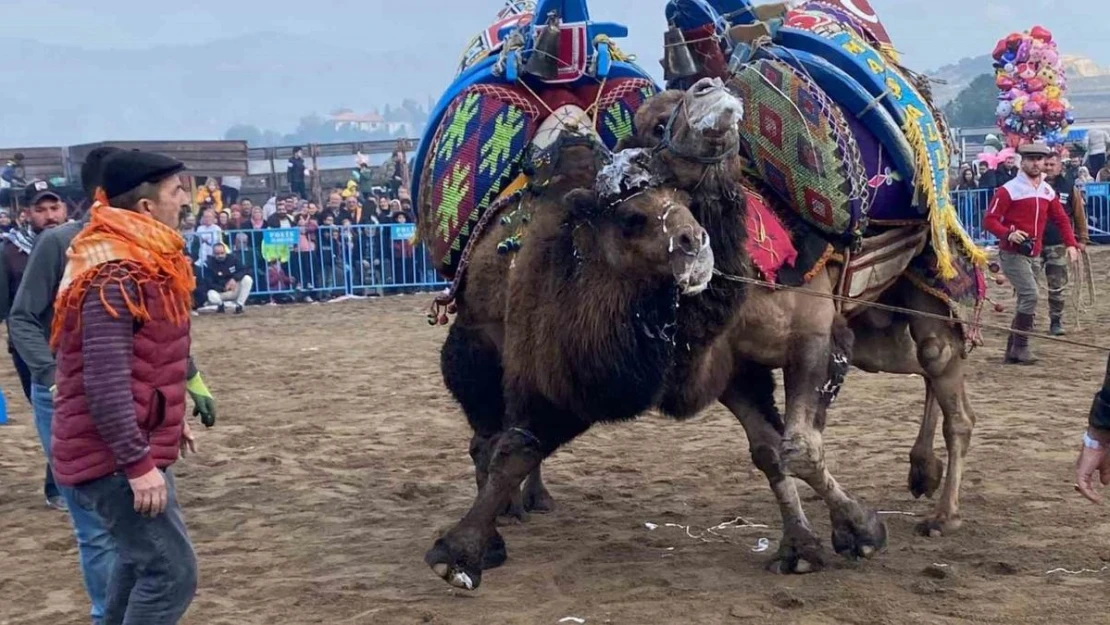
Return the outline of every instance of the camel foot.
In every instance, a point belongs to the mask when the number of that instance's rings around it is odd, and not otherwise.
[[[524,524],[528,521],[528,514],[521,497],[514,497],[502,512],[498,515],[497,524],[500,526]]]
[[[523,506],[525,511],[543,514],[553,512],[556,506],[553,498],[542,483],[536,485],[529,481],[525,486],[523,497]]]
[[[939,488],[943,480],[945,467],[943,462],[938,458],[934,456],[927,459],[920,461],[911,458],[908,486],[915,498],[926,497],[931,498]]]
[[[769,562],[766,567],[768,571],[779,574],[805,574],[819,571],[824,568],[824,551],[819,540],[810,530],[803,528],[789,528],[784,534],[775,558]]]
[[[916,525],[915,531],[918,535],[931,538],[938,538],[954,533],[962,524],[962,520],[957,517],[951,518],[936,516],[927,519]]]
[[[467,590],[475,590],[480,586],[483,568],[492,568],[504,562],[507,556],[503,540],[500,540],[500,556],[492,553],[488,561],[478,539],[465,536],[471,532],[461,532],[453,530],[434,543],[433,547],[425,554],[424,561],[438,576],[454,587]],[[501,561],[494,565],[499,557]],[[496,542],[491,538],[490,543]]]
[[[876,512],[854,503],[843,508],[834,509],[831,514],[832,527],[832,543],[835,551],[845,557],[856,559],[870,559],[885,548],[887,543],[887,530],[884,523]]]

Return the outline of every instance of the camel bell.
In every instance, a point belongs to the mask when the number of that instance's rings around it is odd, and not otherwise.
[[[672,80],[696,75],[698,70],[692,54],[682,33],[676,26],[672,26],[665,32],[664,41],[664,57],[661,62],[664,69],[664,79],[668,82]]]
[[[534,42],[534,46],[524,67],[526,73],[545,79],[555,79],[558,75],[558,67],[561,32],[556,14],[552,11],[548,16],[547,22],[538,33]]]

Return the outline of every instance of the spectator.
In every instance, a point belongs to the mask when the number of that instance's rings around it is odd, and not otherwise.
[[[1077,473],[1076,490],[1093,503],[1101,503],[1102,498],[1097,489],[1099,482],[1103,485],[1110,484],[1110,429],[1110,359],[1108,359],[1106,371],[1101,388],[1095,395],[1088,417],[1088,428],[1085,433],[1076,469]]]
[[[1080,166],[1078,169],[1078,173],[1076,177],[1076,185],[1084,185],[1096,182],[1095,179],[1091,176],[1090,171],[1087,166]]]
[[[306,168],[303,156],[302,148],[298,147],[293,150],[293,156],[288,160],[287,177],[291,191],[302,199],[307,199],[308,195],[306,190],[305,175]]]
[[[235,204],[238,200],[243,179],[239,176],[222,176],[220,184],[220,189],[224,200],[228,205]]]
[[[353,196],[347,198],[343,207],[336,216],[336,221],[340,223],[347,221],[351,223],[361,223],[361,219],[363,210],[358,198]]]
[[[222,211],[217,214],[217,224],[221,229],[223,231],[227,231],[229,228],[230,216],[227,211]],[[238,209],[235,210],[238,212]]]
[[[234,314],[241,314],[253,288],[253,278],[247,274],[247,268],[237,261],[233,256],[228,254],[227,247],[222,243],[217,243],[214,247],[212,257],[209,259],[206,272],[208,289],[206,295],[208,303],[216,306],[217,313],[225,313],[225,302],[234,302]]]
[[[1101,128],[1090,128],[1084,140],[1084,145],[1088,167],[1091,172],[1100,172],[1107,163],[1107,145],[1110,140],[1110,136],[1107,131]]]
[[[291,228],[297,226],[294,218],[289,214],[292,198],[281,198],[276,202],[275,211],[267,220],[265,225],[269,228]]]
[[[185,241],[186,254],[196,262],[200,260],[200,241],[196,234],[196,217],[191,213],[187,213],[181,220],[179,227],[180,233]]]
[[[301,214],[296,221],[299,232],[299,236],[294,255],[291,260],[291,272],[301,287],[309,289],[310,292],[306,293],[305,300],[309,302],[314,301],[311,290],[315,288],[324,286],[320,271],[320,265],[315,253],[317,248],[318,224],[306,214]]]
[[[223,210],[223,200],[221,191],[215,178],[209,177],[205,185],[200,188],[196,193],[195,200],[201,213],[207,210],[213,210],[218,213]]]
[[[362,162],[359,166],[358,190],[364,202],[368,204],[374,196],[374,187],[371,168],[368,162]]]
[[[1066,305],[1066,290],[1069,280],[1067,255],[1063,237],[1056,225],[1050,221],[1045,225],[1041,258],[1046,278],[1050,318],[1050,334],[1057,336],[1067,334],[1061,321]],[[1076,188],[1074,182],[1066,176],[1060,156],[1052,153],[1045,161],[1045,179],[1052,187],[1069,219],[1080,249],[1090,243],[1085,206],[1081,195]]]
[[[404,157],[400,151],[394,151],[391,161],[392,173],[389,184],[389,195],[390,199],[398,199],[398,193],[404,182],[406,165]]]
[[[267,282],[268,290],[272,292],[286,291],[292,289],[296,286],[294,280],[286,274],[282,267],[281,263],[277,258],[269,262],[267,272]],[[281,301],[284,303],[291,300],[287,295],[284,294],[271,297],[271,304]]]
[[[997,176],[995,171],[989,167],[987,163],[980,161],[978,164],[978,189],[985,189],[993,191],[993,189],[997,187]]]
[[[0,211],[0,233],[6,234],[11,231],[15,227],[9,213],[5,210]]]
[[[26,186],[24,161],[25,157],[22,153],[16,153],[0,171],[0,197],[0,206],[10,207],[13,211],[18,209],[18,196],[23,193]]]
[[[197,264],[204,265],[211,254],[215,245],[223,240],[222,233],[222,229],[216,222],[215,212],[209,208],[202,213],[201,221],[201,225],[196,228],[196,236],[200,243],[197,261]]]
[[[405,238],[391,235],[393,246],[393,279],[395,284],[409,284],[415,281],[415,253],[412,244]],[[397,211],[393,217],[393,223],[399,225],[409,223],[408,217],[400,208],[400,203],[393,199],[397,206]]]
[[[29,217],[29,227],[24,229],[12,229],[0,242],[0,321],[7,320],[31,253],[32,246],[41,233],[64,223],[66,216],[66,207],[63,199],[44,181],[32,181],[25,189],[25,204]],[[16,350],[9,331],[8,347],[26,399],[33,406],[31,395],[32,376],[28,366]],[[44,492],[47,505],[58,510],[66,510],[66,505],[54,481],[48,461],[45,471]]]
[[[1110,182],[1110,163],[1102,167],[1098,172],[1096,178],[1096,182]]]
[[[1005,185],[1009,181],[1014,179],[1018,175],[1019,171],[1016,157],[1012,155],[1006,157],[1005,161],[997,167],[996,172],[995,182],[998,187]]]

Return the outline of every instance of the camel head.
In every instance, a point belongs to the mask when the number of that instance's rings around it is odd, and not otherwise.
[[[668,90],[649,98],[638,110],[634,120],[636,134],[626,140],[620,147],[654,148],[664,165],[673,173],[680,187],[689,188],[687,184],[695,184],[702,176],[706,168],[724,163],[739,163],[739,124],[744,114],[743,102],[726,88],[719,78],[702,78],[685,91]]]
[[[708,234],[697,221],[689,209],[690,197],[683,192],[657,185],[650,171],[651,153],[646,150],[626,150],[616,154],[611,162],[599,172],[595,189],[581,189],[570,192],[565,199],[571,207],[576,255],[585,262],[598,262],[604,265],[603,271],[626,283],[675,284],[683,295],[696,295],[706,289],[712,277],[713,257]]]

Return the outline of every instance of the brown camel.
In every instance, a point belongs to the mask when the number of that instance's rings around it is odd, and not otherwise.
[[[916,496],[933,494],[944,475],[944,467],[932,451],[939,411],[943,414],[949,469],[935,512],[917,526],[918,533],[934,537],[959,527],[958,498],[965,460],[975,419],[964,385],[966,354],[964,337],[957,324],[931,319],[898,315],[867,308],[849,320],[854,339],[850,362],[864,371],[922,375],[926,382],[926,407],[920,431],[911,453],[909,487]],[[732,389],[719,398],[743,423],[751,444],[753,460],[768,476],[783,513],[786,539],[773,565],[783,572],[814,571],[821,563],[793,481],[783,479],[776,434],[766,426],[777,422],[773,400],[766,397],[754,399]],[[673,172],[670,182],[681,188],[703,188],[713,171],[719,171],[727,163],[718,158],[729,145],[722,135],[699,140],[697,132],[686,134],[690,116],[682,114],[682,91],[667,91],[644,103],[635,119],[638,134],[625,144],[660,150],[663,168]],[[835,314],[828,300],[802,295],[752,289],[745,305],[745,316],[751,320],[730,334],[738,360],[750,359],[740,370],[744,377],[737,387],[753,389],[753,375],[765,376],[770,385],[770,369],[782,366],[789,356],[784,350],[790,341],[760,345],[750,337],[762,337],[766,333],[794,334],[790,325],[797,316]],[[946,304],[903,278],[882,294],[879,302],[943,316],[951,315]],[[554,507],[538,468],[529,478],[527,492],[543,495],[525,497],[526,509],[544,511]],[[807,286],[827,294],[838,281],[843,268],[832,263]],[[714,238],[714,252],[721,255],[712,221],[699,212],[695,190],[694,213]],[[808,474],[794,473],[809,483],[820,470],[804,466]],[[787,442],[788,459],[797,454],[797,442]],[[823,427],[823,415],[815,413],[815,428]],[[864,539],[865,546],[873,547],[882,541]],[[779,328],[764,329],[759,325],[768,321]],[[833,489],[825,501],[840,499]],[[878,523],[862,523],[879,533]],[[763,414],[762,421],[751,416],[752,411]],[[697,83],[705,88],[707,78]],[[872,518],[868,512],[858,519]]]
[[[540,461],[599,421],[631,420],[657,403],[678,350],[674,337],[678,312],[706,288],[715,262],[707,233],[690,214],[684,193],[662,188],[646,188],[618,171],[633,167],[637,154],[621,155],[599,175],[601,144],[563,134],[552,149],[555,155],[521,199],[520,209],[529,215],[523,246],[512,256],[497,253],[497,242],[510,233],[504,224],[476,241],[464,286],[456,295],[457,316],[441,352],[441,366],[446,386],[462,406],[474,433],[470,448],[475,464],[479,493],[470,511],[429,550],[424,559],[441,578],[460,588],[473,589],[480,585],[482,570],[499,565],[507,558],[504,542],[496,528],[496,518]],[[605,197],[593,190],[596,180],[610,180]]]
[[[678,345],[655,403],[668,415],[681,418],[693,416],[717,399],[734,411],[748,433],[756,463],[766,474],[784,509],[784,536],[775,562],[777,569],[794,573],[815,570],[823,564],[822,550],[804,515],[793,482],[786,477],[784,465],[808,482],[826,500],[833,523],[833,542],[836,552],[855,557],[870,557],[886,545],[885,527],[874,512],[863,507],[840,487],[825,468],[820,436],[825,411],[847,369],[852,335],[829,301],[782,292],[749,291],[736,284],[719,280],[704,294],[683,302],[676,319],[673,342]],[[628,167],[621,189],[637,186],[631,182],[663,176],[667,185],[692,191],[691,210],[712,233],[712,249],[716,268],[724,274],[751,275],[745,248],[745,195],[741,191],[737,122],[743,106],[717,81],[701,81],[685,93],[670,94],[653,105],[660,111],[669,107],[662,135],[664,149],[653,150],[648,164],[654,176]],[[534,429],[521,434],[520,421],[535,425],[554,410],[548,402],[512,400],[520,390],[510,369],[512,328],[521,321],[509,302],[503,345],[506,420],[494,431],[482,432],[465,397],[479,387],[473,372],[495,371],[497,342],[487,343],[488,361],[455,363],[459,350],[449,344],[444,347],[444,377],[477,431],[472,447],[479,483],[479,504],[508,504],[524,476],[535,471],[554,447],[546,446],[549,437],[572,439],[592,422],[562,418],[563,430],[536,437]],[[425,560],[450,583],[474,582],[475,562],[489,566],[504,560],[499,541],[487,545],[498,558],[478,558],[475,545],[484,545],[493,530],[476,531],[466,518],[428,553]],[[605,388],[605,392],[587,392],[579,409],[596,421],[628,418],[645,405],[629,406],[609,384],[595,388],[587,377],[578,377],[578,389]],[[565,353],[553,329],[537,334],[527,350],[529,367],[549,366],[545,353]],[[509,441],[518,448],[534,438],[545,444],[525,458],[515,453],[510,479],[499,479],[493,465],[508,466],[497,450]],[[785,368],[787,406],[785,426],[774,406],[772,368]],[[548,501],[537,472],[526,488],[531,500]],[[593,329],[601,320],[571,317],[573,325]],[[487,385],[482,397],[494,397],[496,375],[483,376]],[[473,321],[463,318],[462,308],[452,336],[460,335]],[[833,282],[825,275],[814,281],[815,288],[831,292]],[[496,292],[501,280],[483,287]],[[490,422],[500,406],[489,406]],[[511,284],[511,301],[521,296]],[[482,527],[490,511],[483,507]],[[469,376],[453,380],[453,372]],[[574,366],[570,359],[556,364]],[[466,354],[478,352],[468,344]]]

